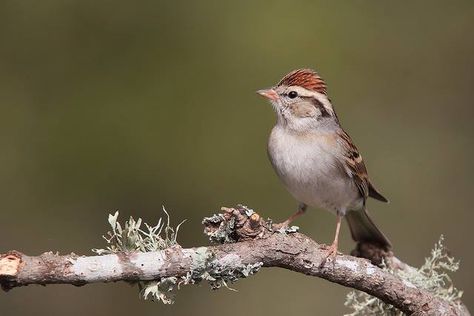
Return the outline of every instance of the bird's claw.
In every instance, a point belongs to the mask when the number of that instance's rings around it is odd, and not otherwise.
[[[321,267],[325,266],[326,262],[332,262],[334,266],[335,262],[335,260],[338,253],[338,249],[337,245],[333,244],[332,245],[328,247],[327,246],[324,248],[327,248],[327,253],[320,265],[320,267]]]

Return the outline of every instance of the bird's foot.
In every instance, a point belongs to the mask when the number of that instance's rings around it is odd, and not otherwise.
[[[324,267],[325,266],[327,262],[332,262],[333,264],[334,265],[336,257],[338,253],[338,247],[337,243],[333,243],[332,245],[328,247],[327,246],[324,248],[327,248],[327,253],[320,265],[320,267]]]

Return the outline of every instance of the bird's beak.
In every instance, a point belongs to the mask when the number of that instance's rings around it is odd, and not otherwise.
[[[279,99],[279,96],[275,90],[271,89],[265,89],[261,90],[258,90],[257,93],[269,99],[270,100],[275,101]]]

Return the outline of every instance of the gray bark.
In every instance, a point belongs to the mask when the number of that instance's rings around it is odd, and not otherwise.
[[[378,267],[366,259],[340,254],[332,261],[326,261],[326,248],[303,234],[295,233],[288,234],[269,231],[258,216],[240,218],[236,210],[231,209],[229,217],[236,216],[236,230],[234,234],[235,242],[196,248],[184,249],[178,246],[155,252],[138,252],[120,253],[97,256],[60,255],[49,252],[38,256],[28,256],[14,250],[0,256],[0,283],[4,290],[32,284],[65,284],[82,285],[97,282],[157,280],[169,277],[178,277],[193,276],[193,272],[207,269],[211,263],[214,269],[227,270],[240,270],[242,266],[263,264],[263,267],[279,267],[312,276],[316,276],[341,285],[366,292],[398,308],[409,315],[470,315],[466,309],[433,296],[425,290],[419,289]],[[207,234],[211,234],[222,227],[222,223],[205,222]],[[405,264],[392,257],[392,262],[403,268]],[[373,252],[370,256],[378,257]]]

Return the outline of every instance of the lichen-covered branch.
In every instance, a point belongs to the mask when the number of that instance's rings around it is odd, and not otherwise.
[[[316,276],[339,284],[366,292],[376,297],[410,315],[469,315],[469,312],[458,303],[449,302],[433,295],[428,291],[417,287],[382,269],[365,259],[339,254],[334,261],[326,261],[326,248],[304,235],[296,232],[272,232],[272,226],[257,214],[243,207],[236,209],[225,209],[224,213],[204,220],[205,230],[212,240],[221,244],[204,247],[182,249],[177,243],[165,249],[147,252],[137,251],[118,252],[110,251],[103,255],[94,256],[60,255],[48,252],[38,256],[28,256],[14,250],[0,256],[0,283],[4,290],[31,284],[65,284],[82,285],[95,282],[126,281],[130,282],[147,281],[155,281],[159,293],[159,285],[167,284],[171,286],[194,283],[206,280],[216,287],[248,276],[258,271],[260,267],[279,267],[312,276]],[[391,253],[385,253],[386,262],[403,265],[395,259],[391,259]],[[144,289],[146,296],[155,289],[149,286]]]

